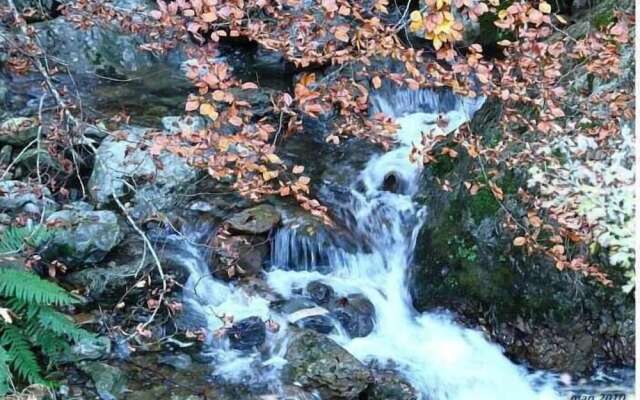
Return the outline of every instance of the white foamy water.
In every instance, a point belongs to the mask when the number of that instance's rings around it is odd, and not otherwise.
[[[271,289],[285,298],[295,297],[310,282],[319,280],[331,286],[339,296],[362,292],[375,306],[375,327],[367,337],[351,338],[340,328],[332,335],[333,339],[363,362],[376,361],[381,364],[391,366],[403,374],[420,392],[423,399],[440,400],[538,400],[559,398],[549,385],[540,384],[540,375],[529,375],[525,369],[517,366],[504,356],[501,348],[489,341],[482,333],[462,327],[444,315],[416,312],[412,307],[406,277],[420,227],[429,216],[413,200],[422,166],[409,160],[412,148],[421,144],[422,134],[448,134],[456,129],[481,106],[483,100],[463,99],[450,95],[444,97],[425,90],[417,99],[403,94],[391,102],[383,98],[374,98],[373,108],[395,117],[400,126],[397,146],[389,152],[372,158],[350,188],[342,188],[348,195],[346,205],[343,198],[333,206],[341,208],[341,215],[350,215],[344,222],[355,238],[366,244],[360,251],[345,251],[322,236],[311,237],[299,233],[294,225],[278,230],[272,246],[272,268],[266,279]],[[277,389],[278,373],[282,366],[287,336],[287,318],[270,310],[268,301],[256,294],[250,295],[232,285],[211,278],[207,263],[196,257],[182,260],[191,273],[184,292],[187,307],[206,318],[209,332],[221,328],[221,315],[233,315],[236,321],[249,316],[260,316],[263,320],[274,319],[281,325],[280,331],[267,337],[267,354],[255,352],[247,354],[230,349],[223,339],[210,338],[216,374],[235,382],[270,382],[268,387]],[[383,182],[390,174],[397,178],[399,191],[383,191]],[[447,102],[444,114],[439,102]]]
[[[499,347],[489,342],[481,333],[459,326],[443,315],[417,313],[412,307],[406,280],[407,269],[414,249],[418,231],[427,215],[413,201],[411,196],[415,193],[421,166],[409,160],[412,146],[420,146],[422,134],[449,134],[467,120],[468,111],[462,101],[459,107],[446,113],[443,120],[448,122],[437,127],[438,113],[415,113],[395,118],[400,127],[397,148],[371,160],[359,177],[365,187],[364,191],[352,188],[350,209],[355,223],[349,228],[359,237],[367,237],[371,251],[328,258],[339,262],[331,266],[332,273],[323,275],[316,272],[280,270],[269,273],[268,282],[285,297],[295,288],[304,288],[308,282],[319,279],[333,287],[338,294],[361,292],[374,304],[376,313],[375,329],[368,336],[352,339],[345,335],[336,334],[332,337],[363,362],[374,360],[395,365],[426,398],[442,400],[554,399],[555,395],[551,389],[536,390],[531,385],[525,370],[516,366],[505,357]],[[382,189],[384,178],[393,173],[402,183],[403,193],[391,193]],[[381,106],[383,112],[394,113],[390,106]]]

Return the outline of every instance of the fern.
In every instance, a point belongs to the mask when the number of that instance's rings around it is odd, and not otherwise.
[[[17,378],[22,383],[51,385],[43,376],[43,368],[38,361],[44,360],[55,361],[60,354],[70,349],[70,343],[92,336],[89,332],[77,327],[66,315],[56,310],[54,306],[65,306],[78,303],[77,299],[57,285],[19,267],[0,267],[0,307],[9,308],[14,316],[13,321],[4,321],[0,318],[0,396],[9,392]],[[50,237],[49,231],[40,227],[33,228],[11,228],[0,235],[0,255],[20,254],[27,246],[37,248]]]
[[[39,225],[35,227],[10,227],[3,232],[0,236],[0,255],[14,254],[19,252],[27,246],[36,248],[40,246],[50,239],[53,233],[40,225]]]
[[[3,346],[0,345],[0,395],[4,395],[9,391],[10,387],[10,374],[9,367],[10,357],[9,353],[5,350]]]
[[[31,345],[28,339],[20,328],[10,325],[4,325],[2,336],[0,336],[0,345],[6,348],[9,355],[11,369],[17,373],[19,377],[30,383],[46,384],[46,382],[42,375],[42,371],[37,361],[35,353],[31,349]]]
[[[46,305],[51,304],[61,306],[77,303],[77,300],[63,289],[53,283],[40,278],[32,273],[8,268],[0,268],[0,297],[15,298],[26,303],[33,303]]]

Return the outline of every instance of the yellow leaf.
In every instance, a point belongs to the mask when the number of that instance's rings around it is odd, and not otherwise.
[[[440,38],[436,36],[433,40],[433,45],[436,50],[438,50],[442,47],[443,43],[440,39]]]
[[[381,78],[378,76],[374,76],[372,79],[372,83],[374,88],[377,89],[381,87]]]
[[[420,12],[421,11],[416,10],[410,13],[410,20],[413,22],[421,22],[422,20],[422,16]]]
[[[200,105],[199,110],[200,114],[206,116],[210,118],[214,121],[218,118],[218,114],[213,106],[209,104],[205,103],[204,103]]]
[[[507,17],[508,15],[508,11],[506,10],[500,10],[498,13],[498,17],[499,19],[503,19]]]
[[[277,178],[278,174],[278,171],[266,171],[262,173],[263,180],[267,181]]]
[[[547,14],[551,13],[551,5],[545,1],[542,1],[539,5],[539,7],[538,7],[541,12]]]
[[[556,18],[561,24],[566,25],[567,23],[567,22],[562,16],[558,15],[556,15]]]
[[[518,247],[522,246],[526,243],[526,239],[525,238],[520,236],[521,237],[516,237],[513,241],[513,245]]]
[[[297,165],[293,167],[292,172],[295,174],[301,174],[304,170],[304,166],[298,165]]]
[[[282,162],[282,160],[275,154],[267,154],[266,157],[269,162],[273,164],[281,164]]]

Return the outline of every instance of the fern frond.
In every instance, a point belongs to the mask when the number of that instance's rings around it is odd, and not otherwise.
[[[65,305],[77,303],[78,301],[63,289],[55,284],[40,278],[33,273],[7,268],[0,268],[0,296],[10,298],[14,297],[21,301],[27,303]]]
[[[10,389],[10,374],[9,367],[10,357],[9,353],[5,350],[3,346],[0,346],[0,397],[8,393]]]
[[[74,322],[65,315],[48,307],[41,307],[40,311],[37,315],[37,319],[39,324],[42,328],[55,334],[60,337],[65,337],[73,341],[79,341],[83,339],[92,337],[93,335],[83,329],[77,327]]]
[[[57,335],[50,331],[42,330],[38,335],[34,337],[34,342],[40,349],[44,355],[48,358],[50,362],[57,359],[61,355],[65,353],[70,351],[71,347],[67,342]]]
[[[38,247],[51,238],[52,232],[42,225],[38,225],[34,227],[10,227],[0,234],[0,255],[16,253],[22,250],[26,244],[31,247]]]
[[[47,383],[42,376],[42,372],[38,364],[35,353],[31,349],[30,343],[23,333],[20,329],[11,325],[4,325],[2,335],[0,338],[0,346],[6,348],[10,359],[10,365],[13,371],[17,372],[20,377],[31,384],[35,383],[44,384]]]

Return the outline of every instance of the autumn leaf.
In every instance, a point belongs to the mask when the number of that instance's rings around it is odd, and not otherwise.
[[[542,13],[547,14],[551,13],[551,5],[545,1],[541,1],[538,7],[538,8]]]
[[[516,237],[513,241],[513,245],[519,247],[523,246],[526,242],[526,238],[521,236],[520,237]]]
[[[372,83],[374,88],[377,89],[381,87],[381,80],[379,76],[374,76],[372,79]]]
[[[252,82],[246,82],[242,84],[241,88],[244,90],[254,89],[258,89],[258,85]]]
[[[214,121],[218,118],[218,114],[214,107],[212,105],[205,103],[204,103],[200,105],[199,110],[200,114],[208,117],[212,120]]]
[[[322,0],[322,6],[327,12],[332,13],[336,11],[338,11],[338,7],[336,3],[336,0]]]
[[[242,126],[243,122],[241,118],[237,116],[232,116],[234,117],[229,118],[228,122],[237,127],[238,127]]]
[[[409,27],[411,32],[416,32],[422,29],[423,28],[422,15],[419,10],[416,10],[410,13],[410,25]]]
[[[199,101],[195,100],[190,100],[189,102],[188,100],[185,106],[185,110],[188,112],[195,111],[200,105]]]
[[[269,162],[273,164],[282,164],[282,160],[275,154],[272,153],[268,154],[267,153],[266,157]]]
[[[304,166],[298,165],[297,165],[293,167],[292,172],[295,174],[300,174],[304,172]]]
[[[350,29],[349,26],[345,25],[339,25],[336,29],[334,33],[334,36],[339,40],[343,42],[349,42],[349,37],[348,33]]]

